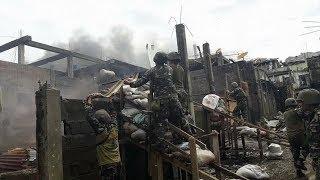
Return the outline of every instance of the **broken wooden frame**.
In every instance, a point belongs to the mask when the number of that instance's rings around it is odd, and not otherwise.
[[[77,58],[83,60],[95,63],[101,63],[106,62],[101,59],[93,57],[79,53],[73,51],[67,50],[60,48],[37,42],[32,40],[31,36],[24,36],[22,37],[17,39],[9,42],[0,46],[0,53],[8,50],[17,46],[19,46],[18,51],[18,63],[24,64],[25,60],[24,49],[24,45],[48,51],[55,53],[57,53],[57,55],[40,60],[29,64],[29,65],[38,66],[44,65],[48,63],[52,62],[65,58],[67,58],[67,72],[68,76],[72,78],[73,76],[73,65],[74,63],[73,58]]]
[[[221,148],[222,155],[225,156],[227,151],[231,151],[235,156],[236,158],[239,154],[239,152],[243,152],[244,158],[246,155],[247,150],[252,152],[255,151],[259,152],[259,156],[261,161],[263,158],[263,152],[262,141],[264,141],[268,143],[274,143],[282,145],[288,147],[290,146],[287,140],[282,136],[273,131],[268,130],[258,126],[254,125],[243,120],[210,108],[203,105],[205,120],[209,126],[208,122],[212,119],[208,118],[208,113],[215,113],[224,117],[224,119],[221,123],[221,136],[219,140],[220,140]],[[257,129],[257,133],[256,137],[255,137],[258,143],[258,147],[260,147],[256,150],[250,150],[246,148],[245,139],[245,135],[241,135],[241,136],[238,135],[238,131],[236,128],[237,124],[243,124]],[[241,138],[242,148],[241,150],[238,146],[238,139]],[[261,136],[261,131],[265,131],[268,135],[264,137]],[[278,138],[272,139],[270,138],[269,134],[273,134],[273,135]],[[226,149],[226,142],[228,142],[228,145],[232,148],[230,149]],[[226,124],[226,123],[230,123],[231,124]]]

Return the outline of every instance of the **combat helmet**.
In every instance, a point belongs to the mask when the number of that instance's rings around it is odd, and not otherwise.
[[[289,98],[285,100],[285,107],[289,108],[287,107],[293,107],[297,106],[297,101],[293,98]]]
[[[97,110],[94,114],[95,119],[96,118],[101,122],[108,123],[112,122],[112,119],[107,111],[103,109],[99,109],[101,110]]]
[[[153,60],[155,63],[162,64],[166,63],[168,61],[168,57],[166,53],[162,52],[157,52],[154,57]]]
[[[231,85],[232,89],[238,88],[239,87],[237,82],[232,82]]]
[[[168,60],[171,61],[176,61],[180,62],[181,60],[181,58],[178,52],[170,52],[168,55]]]
[[[318,90],[312,89],[306,89],[301,91],[300,91],[296,100],[302,102],[306,103],[304,104],[313,105],[320,104],[320,94]]]

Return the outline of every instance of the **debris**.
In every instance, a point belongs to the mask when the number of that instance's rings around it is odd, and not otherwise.
[[[202,101],[202,105],[203,105],[212,109],[215,109],[221,112],[222,112],[226,113],[227,111],[224,101],[220,98],[220,96],[213,94],[209,94],[205,96]]]
[[[259,166],[257,165],[248,164],[240,168],[236,171],[236,174],[250,179],[268,179],[270,178],[268,174]]]
[[[277,159],[282,158],[283,151],[282,150],[280,145],[279,144],[271,143],[268,147],[268,151],[265,153],[263,154],[268,158],[273,159]]]

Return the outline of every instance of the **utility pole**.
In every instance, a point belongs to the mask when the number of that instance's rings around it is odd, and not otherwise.
[[[20,44],[19,46],[18,44],[18,64],[25,64],[25,46],[24,44]],[[22,30],[20,30],[19,33],[20,33],[20,37],[22,37]]]
[[[213,77],[212,63],[211,59],[209,43],[205,43],[204,45],[203,43],[203,53],[204,63],[207,79],[208,80],[210,93],[215,93],[215,90],[213,80],[214,82]]]
[[[178,24],[174,27],[176,27],[176,34],[178,50],[179,53],[182,61],[182,65],[185,71],[185,78],[184,86],[188,94],[189,100],[189,111],[193,118],[195,118],[193,102],[192,97],[192,91],[190,74],[188,58],[187,47],[185,30],[185,26],[182,24]]]

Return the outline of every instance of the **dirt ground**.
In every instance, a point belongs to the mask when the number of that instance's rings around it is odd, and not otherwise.
[[[294,180],[307,179],[305,178],[296,178],[295,169],[293,165],[293,161],[291,153],[289,148],[282,146],[283,153],[283,157],[280,159],[267,159],[265,156],[261,161],[259,156],[259,152],[247,152],[245,159],[242,153],[237,158],[231,153],[227,154],[226,158],[221,162],[225,167],[235,172],[241,167],[247,164],[253,164],[261,166],[269,175],[271,180]],[[311,162],[308,157],[306,164],[308,170],[306,173],[310,180],[315,179],[312,177],[313,173],[311,170]],[[257,150],[258,145],[255,141],[246,140],[246,145],[251,148]],[[264,153],[267,149],[267,143],[263,143]],[[240,142],[238,147],[241,147]]]

